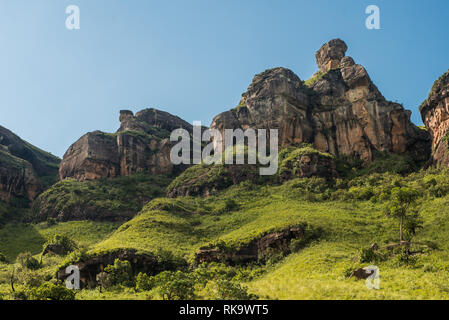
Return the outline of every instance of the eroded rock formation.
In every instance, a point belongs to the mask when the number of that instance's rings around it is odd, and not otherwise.
[[[131,265],[134,276],[141,272],[151,275],[153,275],[166,270],[174,270],[183,266],[177,266],[171,261],[165,261],[150,253],[146,254],[137,252],[137,250],[131,249],[119,249],[112,251],[95,255],[94,255],[82,261],[75,262],[74,264],[79,268],[80,274],[80,282],[81,288],[91,288],[97,286],[97,275],[101,272],[109,265],[113,265],[115,260],[118,259],[122,261],[129,261]],[[64,281],[69,276],[64,268],[58,269],[57,276],[58,279]]]
[[[449,70],[435,82],[428,98],[421,106],[420,109],[423,121],[432,139],[432,159],[435,164],[440,165],[449,166]]]
[[[70,177],[80,181],[131,175],[135,173],[146,171],[155,174],[170,174],[177,170],[183,170],[180,166],[175,167],[170,160],[170,151],[173,143],[168,140],[172,130],[182,128],[192,132],[192,126],[185,121],[168,113],[153,109],[147,109],[139,112],[134,116],[131,111],[124,110],[120,112],[120,119],[121,125],[118,131],[113,134],[97,131],[88,133],[82,137],[67,150],[60,165],[59,176],[61,180]]]
[[[377,151],[381,152],[398,153],[410,152],[416,160],[423,161],[427,159],[430,151],[428,133],[412,124],[410,120],[411,111],[406,110],[399,104],[387,101],[372,82],[364,67],[354,63],[353,59],[345,56],[347,46],[342,40],[336,39],[324,45],[316,54],[317,63],[320,70],[313,79],[304,82],[290,70],[283,68],[273,68],[255,76],[247,91],[243,94],[239,106],[214,118],[211,127],[219,130],[239,128],[278,129],[281,146],[294,145],[301,142],[312,143],[318,150],[336,155],[343,155],[361,159],[366,162],[372,161]]]
[[[292,240],[299,240],[303,241],[305,246],[307,241],[316,236],[316,235],[311,236],[306,234],[306,225],[300,225],[295,227],[290,227],[280,231],[269,233],[263,236],[237,248],[225,248],[218,246],[201,248],[195,255],[195,263],[197,264],[215,262],[220,262],[233,265],[242,264],[258,261],[264,261],[274,255],[282,253],[289,253],[291,249],[290,244]]]

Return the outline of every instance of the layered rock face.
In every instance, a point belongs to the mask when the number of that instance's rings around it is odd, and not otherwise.
[[[115,134],[104,133],[99,131],[88,133],[82,137],[67,150],[60,165],[59,174],[60,179],[74,178],[80,181],[125,176],[145,171],[155,174],[170,174],[183,168],[179,166],[174,167],[170,160],[170,153],[173,143],[168,140],[172,130],[182,128],[192,132],[192,126],[183,120],[168,113],[153,109],[147,109],[139,112],[134,116],[132,112],[125,110],[120,112],[120,118],[121,126]]]
[[[421,105],[420,109],[423,121],[432,139],[432,159],[435,164],[440,165],[449,166],[449,70],[435,82],[427,100]]]
[[[46,181],[50,180],[57,175],[59,159],[29,144],[7,129],[0,126],[0,199],[7,202],[11,200],[12,197],[23,198],[33,201],[37,196],[46,186]]]
[[[368,74],[363,66],[355,64],[353,59],[345,56],[347,46],[342,40],[336,39],[324,45],[316,54],[317,63],[320,70],[313,79],[304,82],[290,70],[283,68],[271,69],[255,76],[252,82],[237,108],[221,114],[214,118],[211,127],[219,130],[223,133],[225,129],[245,128],[266,129],[279,129],[279,142],[281,146],[294,145],[302,142],[311,143],[320,151],[327,152],[337,156],[342,155],[358,158],[366,162],[372,161],[376,151],[397,153],[412,152],[416,159],[422,161],[426,160],[430,151],[428,134],[411,123],[410,118],[411,112],[404,109],[401,105],[387,101],[372,82]]]

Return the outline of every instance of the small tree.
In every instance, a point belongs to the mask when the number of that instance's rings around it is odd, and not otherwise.
[[[418,227],[419,217],[418,213],[414,210],[414,206],[419,196],[419,192],[411,188],[403,187],[397,187],[392,189],[391,194],[391,199],[388,205],[386,213],[388,217],[396,218],[399,222],[400,242],[401,245],[404,241],[404,227],[412,227],[413,230],[408,230],[407,233],[409,236],[414,234]]]
[[[180,271],[172,272],[168,271],[164,271],[156,276],[154,280],[158,288],[159,293],[164,300],[191,300],[195,298],[195,280],[193,276],[189,274]]]

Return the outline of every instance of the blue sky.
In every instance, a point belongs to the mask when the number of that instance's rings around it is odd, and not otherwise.
[[[149,107],[159,108],[177,115],[189,121],[200,120],[208,126],[214,116],[235,106],[255,74],[272,67],[283,66],[291,69],[304,81],[317,70],[314,54],[321,45],[333,38],[342,38],[349,46],[347,54],[366,67],[372,79],[387,99],[400,102],[413,111],[412,120],[417,124],[421,124],[418,106],[426,97],[434,81],[449,68],[447,31],[449,27],[449,0],[420,1],[390,0],[317,0],[311,1],[275,0],[159,0],[0,0],[0,124],[41,148],[60,156],[84,133],[95,130],[114,132],[119,126],[119,110],[126,109],[136,111]],[[372,4],[379,6],[381,13],[381,30],[365,29],[365,8]],[[81,12],[81,29],[72,31],[65,28],[66,8],[70,4],[78,5]]]

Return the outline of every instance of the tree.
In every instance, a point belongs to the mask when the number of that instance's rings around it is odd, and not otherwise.
[[[391,199],[387,207],[387,216],[397,219],[399,221],[400,243],[401,245],[404,241],[404,226],[410,228],[410,230],[406,230],[407,234],[411,236],[415,234],[416,230],[419,226],[419,216],[414,207],[419,196],[419,192],[411,188],[403,187],[397,187],[392,189],[391,194]]]
[[[193,276],[187,273],[180,271],[172,272],[168,271],[164,271],[156,276],[154,280],[158,288],[159,293],[164,300],[191,300],[195,298],[195,280]]]

